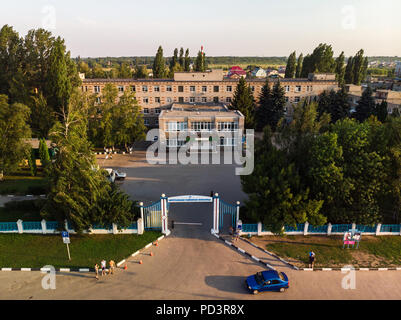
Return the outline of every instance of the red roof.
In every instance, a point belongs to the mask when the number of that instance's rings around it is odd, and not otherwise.
[[[237,66],[234,66],[229,69],[229,75],[237,74],[240,75],[246,75],[246,73],[241,67]]]

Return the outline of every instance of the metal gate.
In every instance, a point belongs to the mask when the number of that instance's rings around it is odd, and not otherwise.
[[[144,220],[144,229],[147,230],[161,230],[162,228],[162,221],[161,216],[162,212],[161,207],[161,201],[157,202],[143,208]]]
[[[224,217],[226,216],[230,216],[230,219],[231,227],[236,228],[237,210],[237,206],[226,203],[224,201],[220,200],[219,207],[219,228],[220,232],[223,229],[224,225]]]

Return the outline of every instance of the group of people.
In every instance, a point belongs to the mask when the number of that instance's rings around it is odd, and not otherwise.
[[[109,266],[108,273],[106,272],[107,262],[103,259],[101,262],[101,276],[105,276],[107,274],[114,274],[115,266],[115,262],[112,260],[109,261]],[[96,262],[95,267],[95,269],[96,279],[99,280],[99,266]]]

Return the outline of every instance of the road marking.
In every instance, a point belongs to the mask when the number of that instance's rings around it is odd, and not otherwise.
[[[204,225],[201,223],[192,223],[178,222],[174,222],[174,225],[189,225],[200,226]]]

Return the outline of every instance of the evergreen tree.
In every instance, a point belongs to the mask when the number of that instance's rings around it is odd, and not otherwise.
[[[343,51],[338,58],[336,60],[336,69],[335,67],[336,78],[340,86],[344,85],[345,67],[344,69],[345,60],[345,56]]]
[[[296,71],[296,66],[297,62],[296,57],[296,52],[294,51],[289,57],[287,63],[285,74],[285,78],[294,78]]]
[[[163,54],[163,50],[161,46],[159,46],[154,62],[153,67],[153,78],[164,78],[166,75],[165,58],[164,60]]]
[[[373,95],[373,91],[369,85],[364,91],[361,98],[358,102],[357,106],[356,107],[356,111],[354,115],[356,119],[362,122],[369,118],[370,116],[374,114],[375,110],[376,107],[375,102]]]
[[[259,99],[259,103],[258,107],[256,111],[256,127],[258,131],[262,131],[269,123],[271,111],[272,105],[271,94],[271,90],[269,82],[269,80],[267,77],[265,85],[262,88],[261,93]]]
[[[238,110],[244,115],[245,119],[245,129],[254,129],[255,119],[255,105],[254,98],[251,91],[244,78],[240,78],[238,85],[234,94],[233,100],[229,108],[233,110]]]
[[[27,154],[28,164],[31,174],[31,176],[37,176],[37,171],[36,158],[35,153],[33,148],[31,148],[28,152]]]
[[[194,67],[196,72],[205,72],[206,70],[205,54],[200,51],[199,50],[195,63],[195,67]]]
[[[40,139],[39,144],[39,157],[41,161],[41,164],[44,169],[47,169],[50,163],[50,157],[48,148],[45,139]]]
[[[189,49],[187,49],[185,53],[185,60],[184,71],[189,72],[190,70],[190,62]]]
[[[149,77],[146,65],[144,65],[136,67],[136,71],[135,76],[137,79],[145,79]]]
[[[303,55],[302,52],[298,58],[298,60],[296,70],[295,77],[297,78],[301,78],[302,70],[303,66],[303,62],[304,58],[303,59]]]
[[[348,95],[344,86],[337,92],[331,90],[329,94],[325,91],[319,96],[318,105],[318,110],[320,117],[325,113],[330,115],[331,122],[334,123],[341,119],[345,118],[349,116],[351,107],[348,101]]]
[[[388,116],[388,105],[386,101],[384,99],[380,104],[376,104],[375,107],[374,115],[378,118],[378,120],[382,122],[382,123],[385,122]]]
[[[32,96],[31,109],[31,116],[30,121],[32,129],[34,135],[40,138],[47,138],[49,131],[53,125],[55,121],[55,115],[53,110],[47,103],[46,99],[41,92],[36,95]]]

